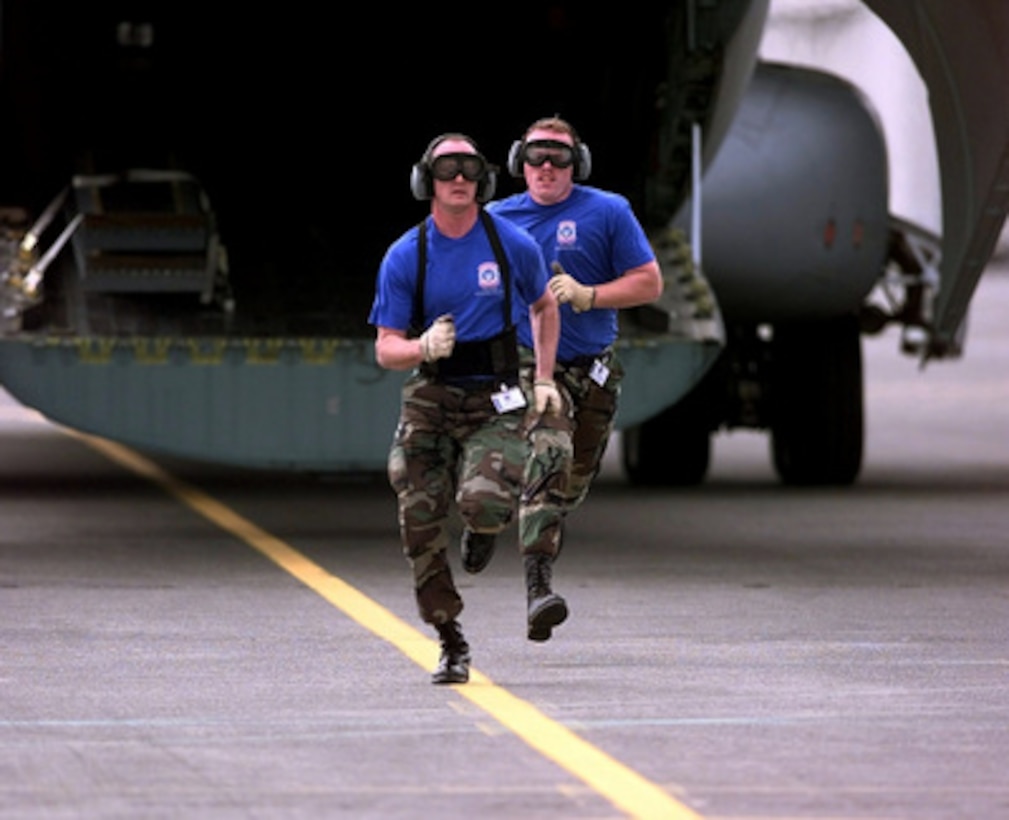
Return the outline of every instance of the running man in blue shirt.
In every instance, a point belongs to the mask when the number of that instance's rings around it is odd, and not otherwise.
[[[663,278],[653,249],[625,197],[582,184],[591,172],[591,153],[568,122],[556,116],[535,121],[510,149],[507,165],[512,176],[525,178],[527,191],[489,204],[488,210],[525,228],[537,240],[554,272],[549,287],[561,304],[561,336],[558,344],[556,378],[574,413],[542,418],[531,434],[532,447],[520,503],[520,548],[528,563],[555,559],[560,551],[564,516],[583,502],[598,471],[614,426],[623,371],[612,346],[618,335],[618,310],[656,301],[663,291]],[[553,631],[530,624],[528,637],[535,641],[548,641]],[[532,343],[529,325],[519,325],[519,340],[524,349]],[[527,349],[524,362],[531,367],[532,360]],[[542,574],[527,579],[531,586]],[[548,562],[545,581],[551,581]]]
[[[476,572],[490,556],[495,536],[514,518],[527,456],[529,423],[561,411],[561,397],[553,379],[559,321],[557,302],[547,287],[549,272],[537,243],[516,225],[487,213],[481,205],[493,195],[496,174],[468,136],[448,133],[434,139],[411,171],[411,189],[416,199],[431,200],[431,214],[390,245],[381,264],[369,322],[377,328],[376,359],[380,366],[395,370],[415,369],[403,386],[400,418],[389,459],[389,480],[397,495],[403,550],[413,570],[415,594],[421,620],[434,626],[441,640],[441,655],[432,683],[465,683],[469,677],[470,650],[457,619],[463,607],[447,558],[450,506],[454,497],[463,525],[463,564]],[[517,325],[525,326],[535,373],[520,381]]]

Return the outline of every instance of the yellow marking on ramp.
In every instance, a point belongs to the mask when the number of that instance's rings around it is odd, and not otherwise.
[[[361,592],[328,572],[305,556],[197,488],[180,481],[148,459],[123,446],[103,439],[70,430],[66,431],[116,463],[149,480],[222,529],[236,536],[314,591],[360,625],[390,643],[427,671],[437,662],[439,645]],[[451,687],[533,748],[593,789],[630,817],[654,820],[701,820],[700,816],[673,798],[667,792],[539,711],[535,706],[515,696],[475,669],[471,669],[470,683]]]

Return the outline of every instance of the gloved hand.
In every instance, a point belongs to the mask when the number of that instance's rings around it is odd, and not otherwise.
[[[534,392],[535,410],[540,415],[547,413],[551,415],[560,415],[563,405],[560,393],[553,380],[536,380],[534,384]]]
[[[426,363],[450,356],[454,347],[456,336],[454,321],[450,314],[444,314],[437,318],[419,338],[423,359]]]
[[[594,307],[595,297],[595,288],[583,285],[566,272],[559,262],[555,261],[550,265],[554,275],[550,278],[549,287],[559,303],[570,302],[576,312],[584,312]]]

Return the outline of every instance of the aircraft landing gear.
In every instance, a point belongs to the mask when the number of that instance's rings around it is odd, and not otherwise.
[[[709,467],[711,431],[700,395],[700,385],[679,402],[639,425],[625,430],[622,434],[623,466],[629,481],[633,484],[645,486],[693,486],[702,483]]]
[[[863,444],[863,381],[861,342],[858,318],[853,316],[819,322],[776,326],[772,343],[770,391],[770,414],[771,446],[774,466],[782,482],[788,485],[847,485],[854,482],[861,468]]]

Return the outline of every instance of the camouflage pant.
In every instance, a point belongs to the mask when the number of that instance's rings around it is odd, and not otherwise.
[[[448,560],[450,504],[454,499],[465,526],[477,532],[497,533],[512,521],[516,510],[528,445],[525,435],[525,414],[522,410],[498,415],[489,397],[495,388],[466,389],[440,384],[415,374],[404,384],[400,418],[388,462],[389,480],[398,497],[399,522],[404,553],[412,567],[419,614],[424,622],[439,624],[456,618],[464,606],[454,583]]]
[[[614,352],[607,362],[611,374],[603,387],[590,378],[590,365],[558,366],[554,374],[567,407],[560,417],[545,417],[529,431],[530,455],[525,468],[519,511],[520,550],[523,554],[544,553],[555,556],[560,546],[562,518],[583,502],[600,468],[614,425],[623,370]],[[533,377],[532,352],[523,348],[523,380],[530,383]]]

